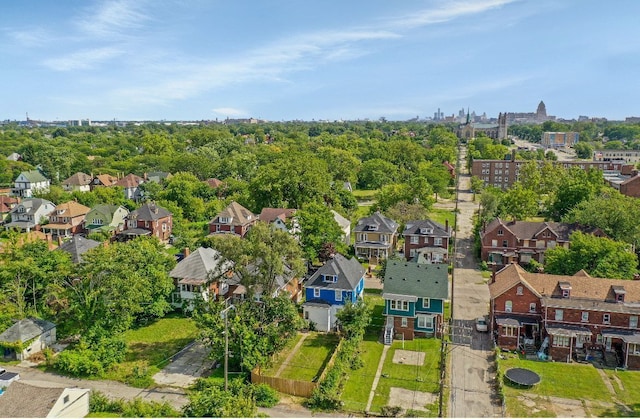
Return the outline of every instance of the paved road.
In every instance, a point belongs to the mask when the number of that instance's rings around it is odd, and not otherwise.
[[[470,192],[470,179],[465,166],[466,148],[462,147],[460,156],[462,172],[459,177],[457,233],[452,302],[453,327],[451,331],[454,344],[448,346],[451,356],[451,388],[448,413],[450,417],[499,417],[503,416],[495,394],[493,385],[495,367],[492,361],[492,347],[488,333],[477,333],[474,328],[475,318],[488,314],[489,295],[488,288],[479,271],[473,256],[472,225],[472,216],[478,205],[472,201],[473,196]]]

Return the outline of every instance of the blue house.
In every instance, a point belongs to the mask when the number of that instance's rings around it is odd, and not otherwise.
[[[348,259],[337,253],[333,259],[329,260],[310,277],[305,286],[306,301],[303,305],[304,318],[315,325],[316,330],[326,332],[330,331],[335,327],[336,319],[336,314],[348,301],[355,303],[362,295],[364,288],[364,267],[354,258]]]
[[[444,303],[449,297],[448,274],[448,265],[443,263],[429,264],[422,264],[400,260],[389,260],[387,264],[382,295],[385,303],[384,311],[383,313],[386,317],[384,339],[384,344],[390,344],[395,336],[400,335],[407,340],[411,340],[417,336],[433,336],[441,334],[441,327],[444,315]]]

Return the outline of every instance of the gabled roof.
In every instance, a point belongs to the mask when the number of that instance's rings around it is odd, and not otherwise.
[[[128,175],[117,181],[114,185],[116,186],[120,186],[126,188],[133,188],[137,187],[141,184],[145,182],[143,178],[133,174],[128,174]]]
[[[213,189],[220,187],[223,183],[222,181],[216,178],[210,178],[205,181],[206,185],[207,183],[211,188],[215,188]]]
[[[134,211],[130,212],[127,218],[130,219],[135,219],[145,221],[155,221],[164,218],[169,217],[173,214],[165,209],[159,206],[154,203],[145,203],[139,208]]]
[[[102,174],[94,176],[94,179],[98,179],[99,183],[97,183],[105,186],[111,186],[115,184],[118,180],[117,178],[108,174]]]
[[[383,293],[429,298],[448,299],[449,295],[448,278],[448,264],[421,264],[410,262],[395,260],[388,260],[386,268],[383,289]]]
[[[278,208],[263,208],[259,216],[258,215],[259,220],[265,222],[270,223],[274,221],[278,218],[284,221],[290,218],[296,213],[296,209]]]
[[[7,388],[0,398],[0,410],[2,417],[9,418],[27,417],[42,418],[48,417],[58,400],[66,393],[71,395],[74,399],[83,395],[91,390],[85,389],[79,389],[75,388],[71,389],[60,387],[56,388],[52,387],[41,387],[28,384],[18,381],[13,381]]]
[[[27,179],[27,180],[32,183],[49,181],[48,180],[39,170],[32,170],[28,171],[25,171],[20,174],[21,175]]]
[[[329,260],[310,277],[307,283],[307,287],[318,287],[335,289],[354,290],[364,275],[365,270],[355,257],[348,259],[340,254],[336,254],[333,259]],[[337,282],[325,282],[323,278],[326,275],[333,275],[337,276]]]
[[[215,275],[225,273],[221,270],[227,271],[231,265],[219,265],[223,261],[220,254],[216,249],[200,247],[190,254],[176,265],[170,272],[169,276],[173,278],[189,280],[196,280],[201,283],[208,282],[210,271]],[[222,272],[217,272],[218,269]]]
[[[10,343],[19,341],[26,342],[41,335],[42,334],[56,327],[55,324],[41,319],[29,318],[20,320],[15,323],[3,332],[0,335],[0,342],[8,342]]]
[[[481,236],[493,231],[500,227],[511,232],[518,240],[532,240],[537,238],[546,229],[554,233],[559,241],[569,241],[569,237],[571,233],[577,230],[587,233],[602,235],[602,231],[597,228],[582,226],[575,223],[571,224],[546,221],[540,222],[518,221],[512,221],[506,222],[497,217],[486,226],[481,233]]]
[[[237,225],[243,226],[251,223],[256,220],[256,216],[250,211],[241,205],[234,201],[233,201],[209,223],[220,223],[220,218],[229,218],[232,220],[230,225],[239,226]]]
[[[83,261],[81,256],[89,250],[96,247],[100,246],[102,244],[100,242],[93,240],[77,235],[75,235],[68,241],[62,244],[58,249],[66,252],[71,255],[71,260],[75,263],[79,263]]]
[[[56,206],[54,212],[50,215],[58,215],[59,210],[64,212],[60,216],[70,217],[74,217],[84,215],[86,215],[91,209],[75,201],[70,201]]]
[[[420,233],[423,228],[431,229],[432,233],[427,234],[430,236],[441,237],[446,238],[450,237],[450,233],[445,226],[441,224],[431,220],[414,220],[406,223],[406,227],[404,231],[403,230],[403,235],[426,235],[426,233]]]
[[[368,217],[361,218],[353,231],[358,232],[375,231],[385,233],[394,233],[397,231],[398,225],[395,221],[382,215],[379,211]],[[370,229],[370,226],[377,226],[377,229],[375,230]]]
[[[19,200],[16,198],[11,197],[3,195],[0,195],[0,213],[6,213],[10,212],[13,207],[17,204],[18,204]]]
[[[18,211],[22,206],[25,209],[24,214],[34,214],[43,206],[49,206],[53,208],[55,207],[52,202],[41,198],[28,198],[23,200],[11,210],[11,213],[18,213]]]
[[[351,222],[340,214],[334,210],[331,210],[332,213],[335,221],[338,223],[342,230],[343,229],[350,228]]]
[[[571,295],[570,300],[589,300],[602,302],[612,300],[614,286],[625,291],[625,303],[640,303],[640,281],[602,278],[581,275],[557,275],[534,273],[529,273],[516,264],[511,264],[496,273],[494,282],[489,285],[491,299],[496,297],[510,289],[520,281],[539,296],[561,299],[562,295],[560,283],[568,283],[571,288]]]
[[[114,215],[119,208],[123,208],[128,214],[129,211],[125,208],[119,205],[107,204],[98,204],[91,209],[90,212],[97,212],[105,216],[104,222],[111,223]],[[87,222],[91,222],[91,220],[87,220]]]
[[[83,186],[91,184],[92,177],[85,173],[81,172],[77,172],[62,182],[62,186]]]

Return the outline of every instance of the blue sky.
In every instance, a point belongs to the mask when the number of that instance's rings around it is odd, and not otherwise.
[[[3,2],[0,17],[0,120],[29,118],[45,120],[91,119],[96,120],[190,120],[252,117],[270,120],[404,119],[431,117],[438,107],[448,116],[465,107],[493,118],[501,111],[534,112],[540,100],[545,100],[548,114],[571,119],[583,115],[620,119],[640,114],[640,24],[640,1],[562,0],[400,0],[118,0],[114,1],[70,0],[34,0]]]

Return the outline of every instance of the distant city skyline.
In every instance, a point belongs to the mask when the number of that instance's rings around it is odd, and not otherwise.
[[[35,0],[27,3],[9,2],[0,16],[0,47],[3,89],[0,105],[0,120],[24,120],[27,114],[33,120],[223,120],[227,118],[255,118],[267,120],[359,120],[432,118],[439,108],[445,117],[457,114],[462,107],[495,119],[500,112],[535,112],[539,101],[544,100],[549,115],[572,120],[582,115],[617,120],[640,115],[640,84],[635,82],[640,64],[639,25],[640,1],[622,0],[609,4],[594,0],[466,0],[457,1],[435,0],[392,2],[381,0],[336,1],[248,0],[244,2],[120,0],[109,1]]]

